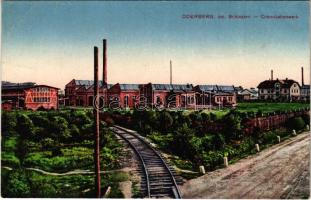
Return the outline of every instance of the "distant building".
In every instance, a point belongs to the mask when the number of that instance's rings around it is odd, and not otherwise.
[[[287,79],[281,80],[277,79],[275,80],[266,80],[260,83],[257,88],[258,88],[259,99],[264,100],[289,101],[295,101],[300,99],[300,90],[301,88],[298,82],[291,79]]]
[[[155,84],[151,83],[143,84],[122,84],[118,83],[113,85],[109,84],[104,88],[101,81],[99,82],[99,93],[102,100],[110,107],[131,108],[135,108],[135,105],[162,108],[181,108],[185,109],[206,108],[215,106],[220,107],[231,107],[236,105],[236,90],[234,86],[214,85],[199,85],[195,87],[191,84]],[[87,80],[78,80],[72,79],[65,87],[65,105],[72,106],[81,106],[85,107],[93,105],[94,96],[93,98],[93,81]]]
[[[93,86],[94,82],[95,81],[87,80],[78,80],[72,79],[69,83],[65,85],[65,105],[68,106],[93,106],[94,90]],[[107,102],[107,96],[104,94],[107,94],[107,89],[108,89],[113,85],[109,84],[105,87],[103,86],[102,81],[99,81],[99,93],[102,99],[103,97],[106,104]]]
[[[301,86],[301,88],[300,99],[304,101],[309,101],[310,99],[310,85],[305,85]]]
[[[196,101],[195,100],[195,91],[193,91],[193,87],[192,84],[155,84],[149,83],[147,84],[142,84],[139,86],[140,92],[140,96],[142,96],[145,100],[145,101],[148,106],[167,107],[190,108],[195,108]]]
[[[236,95],[234,86],[211,85],[198,85],[194,87],[195,92],[196,90],[197,108],[210,108],[214,106],[227,107],[232,107],[236,106]]]
[[[251,88],[249,89],[244,89],[238,92],[237,98],[239,102],[248,101],[257,100],[258,98],[258,90],[254,89],[255,88]]]
[[[302,66],[301,68],[301,88],[300,99],[303,101],[310,101],[310,85],[305,85],[304,82],[304,71]]]
[[[6,101],[2,101],[1,106],[2,110],[9,111],[11,111],[13,108],[13,102],[10,100]]]
[[[110,107],[117,107],[115,106],[122,108],[134,108],[139,99],[139,85],[137,84],[121,84],[117,83],[109,88],[108,93],[108,100]]]
[[[58,109],[58,88],[50,86],[44,85],[37,85],[31,82],[27,83],[18,83],[2,82],[2,102],[3,100],[2,106],[8,109],[20,108],[21,109],[36,110],[40,108],[47,109]]]

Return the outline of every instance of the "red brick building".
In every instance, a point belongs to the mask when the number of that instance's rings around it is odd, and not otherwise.
[[[147,105],[153,107],[158,107],[160,108],[164,107],[168,107],[173,108],[173,107],[182,108],[195,108],[195,92],[193,88],[192,84],[155,84],[149,83],[147,84],[141,84],[139,88],[141,98],[143,98]],[[140,100],[143,101],[142,99]]]
[[[58,88],[50,86],[44,85],[37,85],[34,83],[21,83],[21,84],[6,82],[2,82],[2,101],[10,101],[12,105],[11,104],[11,108],[19,108],[31,110],[36,110],[40,108],[47,109],[58,109]]]
[[[117,106],[121,108],[134,108],[139,99],[139,85],[137,84],[121,84],[117,83],[109,88],[108,93],[109,108],[110,107],[115,107]]]
[[[65,105],[68,106],[84,106],[84,107],[93,105],[94,93],[93,95],[94,89],[94,82],[90,80],[78,80],[72,79],[69,83],[65,85]],[[109,84],[105,87],[103,86],[102,81],[99,81],[99,93],[101,97],[101,99],[104,99],[106,104],[107,102],[107,89],[108,89],[113,85]]]

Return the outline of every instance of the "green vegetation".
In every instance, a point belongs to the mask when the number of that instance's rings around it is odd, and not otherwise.
[[[300,109],[308,108],[309,104],[295,103],[242,103],[235,109],[226,109],[222,111],[177,111],[170,110],[156,111],[150,110],[140,111],[134,110],[131,112],[113,112],[120,117],[114,119],[116,123],[136,130],[154,143],[163,151],[172,156],[169,159],[174,165],[183,170],[190,170],[197,171],[199,165],[204,165],[207,170],[213,170],[223,166],[223,157],[227,156],[230,163],[232,163],[251,154],[256,153],[255,144],[260,144],[261,149],[277,143],[277,136],[281,136],[282,140],[289,138],[294,128],[297,132],[301,132],[309,122],[310,118],[307,114],[300,117],[294,117],[290,119],[285,123],[283,128],[273,129],[263,131],[255,128],[251,133],[245,134],[244,122],[251,118],[268,114]],[[124,116],[132,118],[131,123],[127,123]]]
[[[49,172],[62,173],[74,170],[94,170],[93,161],[93,143],[94,125],[91,111],[81,110],[65,110],[61,111],[40,111],[36,112],[26,111],[2,112],[2,166],[10,168],[2,168],[2,196],[7,197],[94,197],[94,175],[80,175],[58,176],[44,175],[34,171],[28,170],[28,168],[37,168]],[[109,130],[105,124],[102,124],[100,145],[102,146],[101,151],[101,169],[106,170],[118,169],[120,164],[118,160],[121,154],[121,146],[115,137]],[[111,197],[123,197],[118,188],[117,181],[129,178],[121,172],[103,175],[103,188],[108,185],[112,187]],[[86,190],[89,192],[82,192]]]
[[[309,108],[310,107],[309,103],[279,103],[281,102],[273,103],[255,103],[251,102],[245,103],[238,103],[237,110],[241,112],[253,112],[257,113],[258,112],[267,113],[283,111],[289,111],[293,110]]]

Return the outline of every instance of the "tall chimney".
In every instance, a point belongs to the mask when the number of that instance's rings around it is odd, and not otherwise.
[[[172,61],[170,59],[170,83],[172,86]]]
[[[271,80],[273,80],[273,70],[271,70]]]
[[[301,68],[301,77],[302,75],[301,79],[302,77],[302,82],[301,82],[303,87],[304,83],[304,71],[302,66]]]
[[[107,85],[107,49],[106,45],[107,43],[106,39],[103,39],[103,86],[106,87]]]

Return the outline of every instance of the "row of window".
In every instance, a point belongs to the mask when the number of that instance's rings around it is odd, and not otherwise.
[[[234,99],[231,97],[217,97],[216,100],[216,102],[220,102],[226,100],[230,102]]]
[[[294,93],[298,93],[300,91],[297,89],[292,89],[291,92]]]
[[[35,97],[34,100],[34,102],[39,103],[46,102],[50,102],[50,97]]]
[[[266,93],[274,93],[276,91],[274,89],[265,89],[264,91],[264,89],[259,90],[262,92],[260,93],[265,93],[265,91],[266,90]],[[286,89],[281,89],[281,90],[283,93],[287,93],[289,91]],[[276,90],[277,93],[279,91],[277,90]]]
[[[38,92],[50,92],[50,88],[44,87],[36,87],[38,88],[34,88],[33,91]]]

